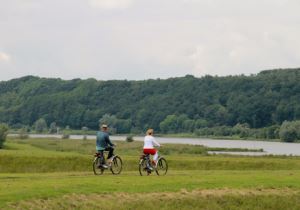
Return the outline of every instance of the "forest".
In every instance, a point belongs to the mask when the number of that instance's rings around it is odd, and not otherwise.
[[[0,82],[0,123],[6,123],[12,128],[33,127],[38,120],[44,120],[48,126],[53,125],[63,128],[68,127],[75,129],[87,128],[93,130],[98,129],[99,122],[108,123],[116,133],[142,133],[149,127],[153,128],[160,133],[186,133],[209,134],[221,129],[222,136],[228,132],[230,136],[235,129],[258,130],[264,128],[268,128],[275,132],[286,121],[295,121],[300,120],[300,69],[278,69],[276,70],[268,70],[248,76],[243,75],[222,77],[209,75],[199,78],[189,75],[183,77],[164,79],[152,79],[140,81],[116,80],[104,81],[93,79],[79,79],[67,80],[29,76]]]

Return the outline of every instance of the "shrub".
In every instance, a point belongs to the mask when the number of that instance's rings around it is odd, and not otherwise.
[[[18,137],[21,139],[27,139],[29,136],[27,130],[28,129],[24,127],[19,130],[19,134]]]
[[[70,135],[66,133],[63,133],[62,135],[62,139],[69,139],[70,137]]]
[[[37,133],[43,133],[45,129],[46,130],[47,128],[47,121],[46,123],[45,119],[41,118],[37,120],[34,124],[35,129]]]
[[[295,122],[284,121],[281,126],[280,128],[279,135],[281,140],[285,142],[294,142],[297,138],[297,130]]]
[[[57,127],[55,122],[52,122],[50,125],[49,129],[49,133],[52,134],[57,133]]]
[[[279,137],[279,133],[280,127],[277,125],[272,125],[274,126],[267,127],[266,130],[266,137],[269,139],[278,139]]]
[[[0,124],[0,149],[2,148],[4,143],[6,139],[8,129],[9,129],[7,124],[2,124],[4,123]]]
[[[69,126],[65,126],[67,127],[63,130],[62,139],[69,139],[70,137],[70,127]]]
[[[82,130],[81,128],[83,135],[83,140],[87,140],[87,131],[89,130],[88,127],[84,127],[86,126],[82,127]]]
[[[133,142],[134,141],[133,136],[134,135],[130,135],[126,137],[126,142]]]

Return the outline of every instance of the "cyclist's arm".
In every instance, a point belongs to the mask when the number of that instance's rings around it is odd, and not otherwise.
[[[154,145],[160,147],[161,146],[155,139],[154,137],[152,140],[152,141]]]
[[[107,144],[111,146],[115,146],[111,141],[109,137],[109,135],[107,135],[105,139],[106,139]]]

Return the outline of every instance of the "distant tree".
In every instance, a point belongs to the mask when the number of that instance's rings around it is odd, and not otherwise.
[[[56,122],[52,122],[49,127],[49,133],[52,134],[57,133],[57,129]]]
[[[69,139],[70,137],[70,126],[65,126],[67,127],[63,130],[62,139]]]
[[[279,135],[281,140],[285,142],[294,142],[297,138],[297,130],[296,123],[288,121],[284,121],[281,126],[280,128]]]
[[[98,129],[100,118],[111,126],[111,131],[115,130],[119,133],[126,133],[132,131],[143,134],[147,127],[153,127],[156,131],[167,133],[178,132],[192,132],[203,128],[205,132],[210,133],[214,130],[204,128],[208,128],[226,126],[233,126],[246,123],[251,127],[238,135],[253,135],[265,138],[272,138],[272,129],[260,130],[262,128],[274,125],[281,125],[285,120],[289,121],[300,120],[300,68],[296,69],[281,69],[261,72],[255,75],[245,76],[244,75],[223,77],[206,76],[198,78],[189,75],[177,78],[136,81],[98,81],[94,79],[81,80],[81,79],[66,80],[41,78],[30,76],[0,82],[0,121],[9,124],[12,128],[19,129],[27,125],[34,125],[35,121],[42,116],[46,122],[55,122],[63,127],[69,125],[75,129],[81,129],[83,125],[93,129]],[[227,132],[224,127],[218,129],[218,133]],[[176,116],[174,122],[170,122],[172,114]],[[195,124],[193,129],[193,122],[188,120],[194,120]]]
[[[47,124],[45,120],[46,119],[41,118],[37,120],[34,124],[35,130],[37,133],[41,133],[45,131],[43,130],[47,130]]]
[[[87,131],[89,130],[88,127],[84,126],[84,128],[83,126],[81,130],[83,131],[83,140],[86,140],[87,138]]]
[[[196,129],[208,127],[208,123],[207,120],[203,119],[197,119],[195,122],[195,127]]]
[[[175,133],[177,129],[178,126],[177,121],[177,116],[175,115],[168,115],[160,124],[160,130],[165,133],[169,132],[173,132]]]
[[[276,125],[272,125],[274,126],[270,126],[266,128],[266,138],[269,139],[277,139],[279,138],[279,134],[280,126]]]
[[[28,132],[28,128],[26,127],[22,127],[24,128],[19,129],[19,132],[18,137],[21,139],[27,139],[29,137]]]
[[[99,123],[100,125],[105,124],[106,124],[111,128],[109,129],[115,128],[117,121],[118,120],[116,116],[115,115],[105,114],[105,116],[104,114],[100,120],[99,118]]]
[[[130,132],[132,125],[132,121],[130,120],[118,119],[115,126],[116,128],[117,133],[130,133]]]
[[[1,123],[0,126],[0,149],[4,148],[3,147],[3,145],[6,139],[7,133],[9,128],[7,124]]]
[[[182,124],[182,127],[183,131],[188,132],[193,132],[195,127],[195,121],[190,119],[185,120]]]
[[[220,126],[212,128],[214,133],[214,136],[231,136],[232,134],[232,128],[227,126]]]
[[[235,125],[232,130],[233,132],[233,134],[237,134],[238,135],[242,138],[248,137],[249,136],[250,128],[249,124],[245,123],[241,124],[239,123]]]

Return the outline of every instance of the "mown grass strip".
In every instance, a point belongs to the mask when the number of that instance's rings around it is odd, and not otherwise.
[[[181,209],[185,210],[196,209],[249,209],[256,210],[261,209],[280,210],[288,208],[291,209],[300,209],[300,190],[280,189],[264,190],[251,189],[253,190],[243,189],[238,190],[234,189],[195,190],[189,191],[183,189],[178,192],[150,193],[120,193],[102,194],[102,193],[86,195],[82,194],[75,194],[65,195],[61,198],[43,199],[35,199],[8,204],[9,209],[65,209],[102,209],[106,210],[123,209],[147,209],[151,210],[158,209]]]
[[[297,190],[300,189],[300,171],[274,171],[270,174],[269,171],[201,171],[190,170],[192,171],[172,171],[166,176],[159,176],[153,175],[145,177],[139,176],[138,172],[130,172],[124,173],[118,176],[112,175],[108,172],[101,176],[95,176],[91,173],[55,173],[33,174],[0,174],[0,207],[6,206],[7,202],[14,202],[36,198],[40,198],[47,199],[53,197],[59,197],[68,194],[76,193],[77,194],[110,193],[120,192],[133,193],[173,192],[177,192],[183,189],[189,190],[204,189],[218,189],[222,188],[239,189],[279,189],[288,188]]]

